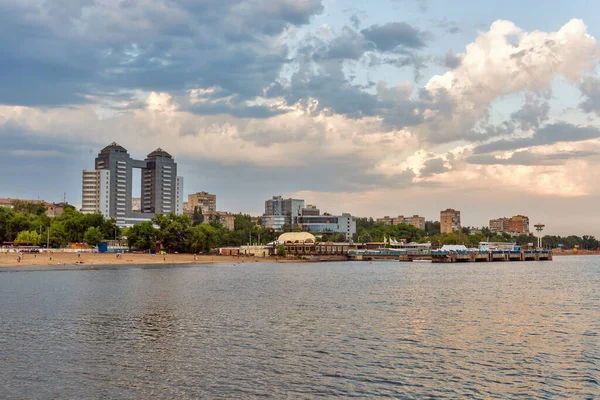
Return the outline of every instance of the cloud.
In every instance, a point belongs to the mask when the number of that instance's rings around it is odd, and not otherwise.
[[[445,33],[450,34],[456,34],[462,32],[462,30],[458,24],[454,21],[449,20],[445,18],[443,19],[435,19],[431,21],[434,26],[439,29],[443,30]]]
[[[526,94],[526,101],[521,109],[511,114],[511,121],[516,124],[521,130],[526,131],[532,129],[537,129],[543,123],[549,120],[548,114],[550,109],[548,102],[540,100],[530,94]]]
[[[478,154],[489,153],[499,151],[508,151],[544,145],[549,145],[560,142],[574,142],[592,139],[600,137],[600,131],[597,127],[589,126],[583,127],[564,122],[559,122],[544,126],[536,131],[533,136],[511,140],[500,140],[477,146],[473,151],[474,154]]]
[[[360,18],[355,14],[353,14],[352,16],[351,14],[350,20],[352,27],[357,30],[359,29],[361,22]]]
[[[368,28],[361,31],[365,38],[375,44],[376,48],[380,51],[385,52],[394,50],[401,46],[414,49],[419,49],[425,47],[429,38],[429,34],[420,30],[405,22],[392,22],[382,25],[373,25]]]
[[[455,69],[460,66],[462,59],[459,55],[457,55],[451,50],[446,53],[446,54],[444,58],[444,66],[447,68],[451,69]]]
[[[482,119],[487,118],[490,106],[497,99],[523,91],[540,92],[547,91],[556,77],[563,76],[570,82],[578,82],[581,76],[595,67],[598,54],[596,40],[587,33],[587,28],[581,20],[573,19],[555,32],[526,32],[507,21],[497,21],[492,24],[488,32],[481,33],[475,41],[467,46],[465,53],[459,54],[462,60],[458,67],[444,74],[432,77],[425,87],[435,98],[436,93],[444,93],[455,106],[452,114],[440,114],[437,110],[426,111],[429,115],[427,125],[419,132],[427,141],[435,143],[445,143],[460,139]]]
[[[548,154],[537,154],[526,150],[514,152],[509,158],[501,158],[488,154],[482,154],[469,157],[466,161],[471,164],[488,165],[522,165],[526,166],[545,165],[559,165],[570,159],[581,159],[587,157],[598,155],[596,152],[580,151],[567,152]]]
[[[582,110],[588,113],[595,113],[600,116],[600,78],[593,76],[585,76],[580,85],[580,89],[585,98],[579,105]]]
[[[420,171],[420,177],[428,177],[436,174],[440,174],[450,170],[445,165],[445,161],[441,158],[433,158],[425,162],[424,167]]]
[[[305,25],[324,9],[321,0],[277,0],[188,1],[150,0],[144,2],[108,0],[104,4],[58,0],[37,5],[28,2],[4,1],[1,6],[0,19],[4,34],[0,49],[3,59],[0,65],[0,104],[39,105],[73,104],[86,102],[86,96],[120,90],[167,91],[184,91],[191,88],[219,86],[246,98],[258,97],[276,79],[288,61],[288,48],[281,41],[290,27]]]

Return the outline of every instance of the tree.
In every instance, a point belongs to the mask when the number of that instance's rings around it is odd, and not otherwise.
[[[426,221],[425,224],[425,233],[427,236],[431,236],[436,235],[441,233],[440,225],[440,221]]]
[[[192,225],[195,226],[199,225],[203,223],[204,223],[204,215],[203,215],[201,207],[198,206],[194,208],[194,211],[192,217]]]
[[[197,225],[190,228],[188,232],[187,245],[188,251],[195,253],[201,252],[205,249],[206,241],[206,235],[201,225]]]
[[[362,242],[364,243],[368,243],[372,241],[371,236],[368,234],[364,234],[362,237]]]
[[[279,245],[277,249],[277,256],[280,257],[286,257],[286,249],[285,245],[281,244],[283,245]]]
[[[38,232],[34,231],[20,231],[15,240],[17,242],[26,243],[30,243],[36,246],[40,245],[41,241],[41,237]]]
[[[93,246],[97,246],[104,238],[104,236],[100,228],[98,227],[89,227],[86,231],[84,235],[84,242],[89,245]]]
[[[134,248],[141,251],[149,250],[154,248],[156,241],[157,232],[152,223],[148,221],[136,224],[128,229],[125,233],[127,237],[127,241],[129,248]]]

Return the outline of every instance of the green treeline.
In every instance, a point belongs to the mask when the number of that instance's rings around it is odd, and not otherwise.
[[[357,234],[353,236],[355,241],[364,242],[382,242],[386,238],[392,238],[399,241],[404,238],[409,242],[416,242],[420,243],[431,242],[435,247],[447,244],[463,244],[469,247],[477,247],[480,242],[515,242],[523,247],[529,243],[537,244],[537,237],[531,234],[527,235],[512,236],[506,233],[500,234],[493,233],[486,227],[482,228],[476,233],[471,233],[471,229],[466,227],[459,231],[448,234],[440,234],[440,223],[436,221],[426,221],[424,231],[408,224],[388,225],[376,222],[371,218],[357,218]],[[571,249],[578,245],[580,249],[595,250],[600,247],[600,242],[592,236],[586,235],[582,237],[572,235],[567,237],[553,236],[543,236],[543,247],[557,248],[562,244],[565,249]]]
[[[176,215],[171,213],[165,215],[159,214],[150,222],[143,222],[125,230],[124,234],[128,239],[128,245],[138,250],[146,250],[154,248],[156,243],[160,243],[167,252],[185,252],[190,253],[207,252],[216,247],[238,246],[245,245],[250,242],[257,243],[259,239],[262,245],[276,240],[280,233],[272,232],[268,229],[256,226],[249,215],[239,214],[235,216],[234,230],[230,231],[217,222],[213,221],[204,223],[199,218],[191,218],[186,215]]]
[[[64,214],[56,217],[49,217],[45,214],[47,210],[43,204],[33,204],[21,203],[17,201],[13,204],[13,208],[0,207],[0,243],[16,241],[21,242],[29,242],[35,245],[45,244],[48,240],[51,247],[64,247],[70,242],[82,242],[86,241],[90,244],[95,245],[105,239],[111,239],[120,235],[121,231],[116,225],[115,221],[111,219],[106,219],[100,214],[83,214],[79,212],[72,206],[66,206]]]
[[[204,221],[197,212],[194,216],[169,214],[165,215],[159,214],[150,222],[139,223],[128,229],[123,230],[117,227],[114,219],[106,219],[100,214],[83,214],[68,205],[63,215],[50,218],[45,213],[45,205],[24,203],[16,201],[11,208],[0,207],[0,243],[16,241],[44,245],[49,238],[50,247],[64,247],[70,242],[85,242],[91,245],[96,245],[102,241],[127,236],[129,247],[139,250],[153,249],[160,245],[169,252],[207,252],[216,247],[237,246],[259,242],[265,244],[276,240],[281,232],[273,232],[252,222],[249,215],[239,214],[235,216],[234,231],[229,231],[216,221]],[[354,242],[383,242],[384,237],[421,243],[430,242],[434,245],[459,244],[475,247],[482,241],[503,242],[515,242],[520,245],[537,242],[537,238],[532,235],[522,235],[515,237],[505,234],[495,234],[483,227],[478,233],[472,233],[468,227],[451,234],[440,234],[440,223],[427,220],[424,231],[407,224],[389,225],[375,222],[372,218],[357,218],[357,233],[353,238]],[[594,250],[600,248],[600,242],[593,237],[586,235],[582,237],[572,235],[567,237],[553,236],[544,236],[544,247],[557,248],[562,244],[567,250],[577,246],[581,249]],[[327,232],[315,235],[322,241],[341,242],[345,241],[345,235],[340,233]],[[289,225],[282,230],[291,231]]]

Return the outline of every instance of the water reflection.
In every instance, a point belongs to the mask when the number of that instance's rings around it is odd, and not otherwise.
[[[322,397],[488,397],[517,398],[590,397],[599,394],[600,358],[600,259],[579,257],[539,264],[533,263],[443,266],[426,264],[379,263],[375,266],[362,263],[281,265],[253,264],[243,268],[220,267],[120,269],[3,274],[0,283],[0,358],[0,382],[8,398],[29,394],[33,397],[183,398]]]

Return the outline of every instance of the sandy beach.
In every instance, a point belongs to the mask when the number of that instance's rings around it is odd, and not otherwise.
[[[25,254],[19,263],[17,260],[17,253],[12,253],[0,254],[0,267],[35,266],[78,265],[78,264],[89,265],[134,265],[157,264],[183,264],[206,263],[228,263],[237,264],[253,262],[277,262],[277,258],[254,258],[231,256],[220,256],[204,255],[198,256],[196,261],[193,254],[177,254],[155,255],[127,253],[123,254],[121,258],[117,258],[115,253],[82,253],[79,260],[76,253],[68,253],[56,252],[51,255],[45,254]]]

